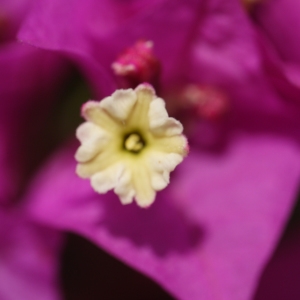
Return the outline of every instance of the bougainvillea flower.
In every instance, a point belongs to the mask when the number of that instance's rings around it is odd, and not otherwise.
[[[44,141],[40,143],[40,148],[36,149],[33,140],[39,138],[44,135],[43,129],[50,111],[51,103],[54,103],[54,93],[58,90],[59,82],[63,77],[65,66],[61,57],[53,53],[48,53],[27,45],[17,42],[15,36],[17,29],[31,2],[27,1],[1,1],[0,6],[0,68],[2,71],[0,75],[0,101],[1,105],[0,118],[0,202],[8,202],[16,198],[24,187],[33,168],[43,155],[48,144]]]
[[[31,214],[39,220],[56,227],[70,230],[83,235],[131,266],[151,277],[176,297],[182,299],[249,299],[254,292],[258,277],[276,242],[292,206],[300,175],[299,120],[294,110],[277,95],[264,76],[254,33],[238,1],[166,1],[141,2],[81,1],[64,2],[48,0],[39,3],[22,29],[20,39],[40,47],[58,51],[70,56],[80,65],[94,85],[97,95],[108,96],[116,87],[111,66],[122,50],[141,39],[152,40],[163,71],[161,83],[162,93],[168,93],[179,84],[192,83],[210,84],[221,88],[231,100],[231,111],[226,121],[221,124],[223,142],[212,148],[206,148],[199,142],[204,136],[209,138],[210,133],[196,126],[191,144],[190,154],[174,172],[171,182],[166,189],[157,194],[157,200],[146,211],[134,205],[122,206],[113,192],[102,195],[95,193],[88,182],[81,179],[75,174],[76,162],[73,157],[78,145],[72,141],[53,156],[36,177],[27,195]]]
[[[131,203],[134,197],[140,207],[147,207],[153,203],[157,191],[164,189],[169,183],[169,174],[183,159],[187,152],[187,140],[182,134],[183,128],[180,122],[168,116],[163,99],[157,97],[153,88],[147,84],[141,84],[134,90],[118,90],[111,96],[106,98],[99,102],[89,100],[82,108],[82,113],[87,121],[79,126],[77,130],[77,136],[82,144],[77,151],[75,157],[79,163],[76,170],[77,174],[83,178],[91,178],[91,184],[96,192],[105,193],[113,188],[123,204]]]
[[[58,282],[57,278],[58,272],[58,262],[57,258],[61,243],[61,236],[54,230],[38,225],[27,218],[21,210],[9,210],[1,208],[0,213],[0,298],[7,300],[31,299],[36,300],[42,299],[53,300],[59,299],[58,290]]]

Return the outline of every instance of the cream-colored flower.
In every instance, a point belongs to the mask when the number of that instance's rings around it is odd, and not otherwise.
[[[83,178],[90,178],[92,186],[97,193],[105,193],[113,188],[123,204],[131,203],[134,198],[140,207],[147,207],[153,203],[157,191],[164,189],[169,183],[169,173],[182,161],[188,150],[187,141],[182,134],[183,127],[180,122],[168,116],[163,99],[157,97],[153,88],[148,84],[141,84],[134,90],[118,90],[108,97],[99,102],[89,100],[82,108],[82,114],[86,121],[77,128],[77,137],[81,143],[74,157],[78,162],[76,173]]]

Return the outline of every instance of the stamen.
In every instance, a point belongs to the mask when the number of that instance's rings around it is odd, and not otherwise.
[[[136,133],[132,133],[126,138],[124,143],[125,149],[131,152],[140,152],[144,147],[144,143],[140,135]]]

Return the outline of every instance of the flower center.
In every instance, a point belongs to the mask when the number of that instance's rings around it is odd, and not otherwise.
[[[144,148],[145,144],[145,143],[141,136],[137,133],[130,133],[130,134],[125,136],[124,143],[124,147],[126,150],[134,153],[138,153]]]

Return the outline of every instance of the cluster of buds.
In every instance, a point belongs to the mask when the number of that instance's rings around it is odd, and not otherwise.
[[[129,88],[134,88],[140,84],[146,82],[152,85],[155,89],[159,91],[158,84],[161,71],[161,66],[160,62],[153,52],[153,41],[139,40],[132,46],[124,50],[112,64],[112,68],[119,81],[119,87],[124,89]],[[227,96],[220,90],[212,86],[196,84],[189,84],[179,88],[175,88],[176,92],[169,96],[168,107],[172,110],[173,108],[175,114],[178,109],[191,111],[198,118],[213,121],[220,119],[227,112],[229,104]]]

